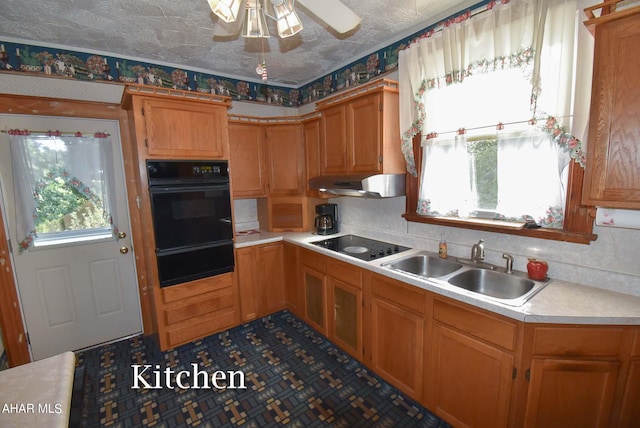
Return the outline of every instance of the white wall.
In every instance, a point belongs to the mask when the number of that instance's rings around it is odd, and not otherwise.
[[[594,227],[594,233],[598,234],[597,240],[588,245],[547,240],[441,226],[409,222],[400,217],[405,211],[405,198],[373,199],[342,197],[330,200],[339,205],[340,231],[365,235],[373,238],[385,240],[415,248],[436,252],[441,235],[447,240],[449,255],[470,258],[471,246],[480,239],[484,239],[486,261],[500,266],[504,264],[502,253],[507,252],[514,256],[514,269],[526,272],[527,258],[533,257],[549,261],[549,277],[640,296],[640,230]]]

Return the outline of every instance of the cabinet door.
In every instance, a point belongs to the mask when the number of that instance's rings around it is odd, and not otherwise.
[[[547,358],[534,358],[531,365],[530,384],[526,408],[525,427],[555,428],[580,427],[605,427],[609,426],[613,402],[620,363],[613,361],[579,360],[566,360]]]
[[[285,308],[284,268],[283,263],[283,250],[282,243],[270,244],[259,247],[259,257],[258,270],[256,274],[260,279],[258,282],[260,288],[259,292],[261,308],[261,315],[264,315],[276,312]]]
[[[228,146],[227,106],[217,106],[187,101],[175,100],[145,99],[143,105],[143,113],[145,118],[147,151],[149,155],[157,157],[178,158],[192,158],[207,159],[224,157]]]
[[[326,293],[325,278],[323,274],[307,267],[303,265],[304,302],[305,300],[305,320],[314,328],[324,335],[327,336],[326,311],[325,307],[326,299]]]
[[[622,410],[620,416],[619,427],[629,427],[627,428],[637,427],[638,423],[640,420],[640,359],[634,359],[630,363],[622,405]]]
[[[241,319],[244,322],[259,318],[259,301],[258,290],[259,272],[257,272],[257,249],[254,247],[236,248],[236,267],[238,282],[240,299]]]
[[[229,123],[230,167],[230,175],[234,198],[254,198],[267,196],[267,180],[265,156],[263,152],[263,128],[259,125],[251,124]]]
[[[299,279],[299,267],[298,246],[296,245],[284,242],[283,246],[284,268],[286,304],[289,310],[297,316],[304,319],[302,300],[303,293],[302,284]]]
[[[371,366],[374,371],[411,397],[417,400],[421,399],[422,389],[424,321],[423,316],[398,305],[391,300],[374,295],[371,302],[371,333],[370,351],[368,345],[366,352],[370,354]]]
[[[287,196],[304,195],[306,186],[305,177],[305,158],[302,125],[296,124],[292,125],[269,125],[265,127],[266,133],[268,167],[269,175],[269,196]]]
[[[329,278],[330,299],[329,310],[333,310],[330,325],[329,339],[333,341],[344,350],[356,358],[362,360],[362,290],[334,278]]]
[[[304,123],[304,136],[306,159],[306,183],[311,178],[321,175],[320,152],[320,119],[317,118]],[[307,185],[305,184],[305,188],[309,196],[317,196],[320,194],[314,190],[312,194]]]
[[[640,13],[631,16],[604,23],[596,27],[594,66],[589,135],[589,142],[583,199],[583,203],[590,205],[640,209],[640,125],[640,56],[636,53],[640,42]]]
[[[348,158],[349,164],[348,168],[349,172],[363,172],[372,173],[381,172],[382,167],[381,158],[381,146],[382,126],[381,122],[382,96],[380,93],[374,93],[357,99],[347,104],[347,129],[349,154]]]
[[[322,112],[321,127],[321,149],[320,153],[321,167],[321,175],[337,174],[347,172],[348,167],[347,158],[348,149],[347,142],[347,117],[345,104],[342,104],[334,107],[328,108]]]
[[[433,327],[429,369],[427,389],[428,405],[435,406],[431,409],[454,425],[462,427],[507,427],[513,368],[513,355],[474,338],[435,322]]]

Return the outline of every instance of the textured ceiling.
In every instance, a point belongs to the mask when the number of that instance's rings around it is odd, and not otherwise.
[[[296,8],[304,26],[303,31],[288,39],[279,39],[274,27],[270,39],[257,39],[213,40],[213,29],[215,21],[205,0],[1,0],[0,5],[0,39],[128,58],[243,79],[259,81],[259,77],[255,71],[264,50],[271,83],[297,87],[329,73],[351,62],[388,45],[478,2],[466,0],[342,0],[343,3],[362,18],[361,26],[346,35],[338,35],[297,3]]]

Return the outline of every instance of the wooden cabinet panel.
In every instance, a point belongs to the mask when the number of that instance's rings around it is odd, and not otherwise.
[[[237,266],[241,313],[241,321],[249,321],[276,312],[285,308],[285,295],[283,253],[282,243],[276,243],[239,248],[236,251]]]
[[[612,407],[620,364],[613,361],[581,360],[543,359],[533,358],[531,366],[530,387],[527,402],[527,410],[525,418],[525,427],[555,428],[580,427],[605,427],[609,426]]]
[[[369,324],[371,343],[365,347],[371,368],[377,373],[409,396],[417,400],[422,398],[423,346],[425,323],[423,315],[416,313],[392,300],[373,294],[371,301],[371,311]]]
[[[329,339],[333,341],[340,347],[359,360],[362,360],[362,291],[360,287],[349,284],[329,276],[329,310],[332,311],[329,328]]]
[[[429,348],[431,348],[428,378],[429,380],[425,386],[427,406],[455,426],[464,427],[485,427],[490,428],[507,426],[508,419],[514,360],[513,354],[492,346],[463,333],[435,323],[433,327]]]
[[[449,325],[465,332],[465,334],[476,337],[512,351],[515,349],[517,336],[517,324],[503,319],[488,313],[484,313],[460,306],[437,300],[434,303],[433,318],[441,323]]]
[[[536,326],[534,330],[533,343],[533,355],[549,355],[579,357],[584,356],[590,357],[601,356],[618,356],[625,332],[623,327],[612,327],[568,326],[552,326],[546,327]]]
[[[155,157],[178,158],[176,157],[208,159],[225,157],[225,149],[228,145],[227,107],[172,99],[144,99],[143,104],[143,111],[146,129],[146,144],[149,155]]]
[[[399,106],[397,82],[383,79],[371,83],[369,87],[359,87],[351,94],[347,92],[341,95],[316,103],[321,113],[320,175],[371,173],[404,173],[406,168],[400,146],[400,136],[398,112]]]
[[[640,56],[636,53],[640,42],[640,7],[635,14],[617,19],[598,25],[595,30],[595,49],[588,150],[583,196],[583,204],[636,209],[640,209],[640,118]]]
[[[234,273],[228,273],[160,289],[161,298],[156,301],[158,316],[158,334],[161,350],[166,350],[193,340],[204,337],[234,326],[240,321],[237,294],[234,282]]]
[[[285,281],[285,293],[287,306],[290,311],[298,317],[303,318],[304,314],[302,298],[303,296],[303,291],[299,273],[300,271],[299,264],[300,262],[298,246],[285,242],[283,245],[284,269]]]
[[[348,172],[347,163],[348,144],[347,141],[347,123],[346,108],[343,104],[339,106],[328,108],[322,112],[321,127],[321,148],[320,152],[321,170],[321,175],[336,174]]]
[[[285,125],[269,125],[265,126],[267,149],[267,156],[269,179],[269,196],[285,196],[304,195],[306,187],[304,141],[303,139],[302,124],[289,124]]]
[[[306,160],[306,183],[311,178],[321,175],[320,154],[320,140],[321,136],[320,125],[320,118],[316,117],[303,123]],[[309,190],[307,184],[306,186],[307,194],[315,197],[319,196],[319,192]]]
[[[260,285],[259,294],[261,298],[260,305],[264,309],[260,312],[264,315],[276,312],[285,308],[284,268],[283,257],[283,248],[281,243],[269,244],[257,248],[259,254],[257,276],[261,279],[257,282]]]
[[[234,198],[263,197],[267,197],[267,179],[265,154],[263,150],[264,143],[263,138],[263,133],[261,127],[253,124],[235,123],[229,123],[230,167],[230,175]]]
[[[357,172],[381,172],[382,167],[381,159],[382,155],[381,151],[382,131],[382,97],[380,93],[375,93],[359,98],[347,104],[347,132],[349,144],[349,154],[348,158],[349,164],[348,171]]]
[[[631,428],[637,427],[640,420],[640,359],[633,359],[630,364],[625,387],[620,416],[619,425],[620,427]]]
[[[303,278],[305,306],[305,321],[324,335],[327,336],[326,297],[326,287],[324,274],[307,267],[303,265]]]

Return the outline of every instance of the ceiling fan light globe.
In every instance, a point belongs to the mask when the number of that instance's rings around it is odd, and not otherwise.
[[[302,31],[303,26],[295,12],[293,12],[278,20],[277,21],[277,26],[278,34],[281,38],[285,38],[290,37]]]
[[[266,21],[265,14],[263,13],[261,4],[257,1],[248,1],[242,31],[242,36],[246,38],[269,38],[270,36]]]
[[[237,18],[240,7],[241,1],[239,0],[207,0],[210,7],[213,13],[217,16],[224,21],[228,23],[234,22]]]

